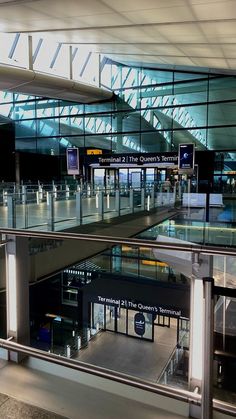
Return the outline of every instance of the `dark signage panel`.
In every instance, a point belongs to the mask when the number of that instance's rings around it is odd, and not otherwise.
[[[98,164],[101,166],[118,166],[116,165],[123,166],[135,166],[139,165],[144,166],[150,166],[154,167],[160,165],[178,165],[178,157],[177,153],[173,152],[166,153],[162,153],[140,153],[118,154],[112,154],[114,155],[109,154],[86,156],[86,161],[87,159],[88,164]]]
[[[115,275],[114,279],[110,274],[105,277],[102,276],[94,280],[84,288],[83,293],[85,304],[91,302],[123,308],[130,309],[139,312],[155,315],[159,315],[173,317],[177,318],[182,317],[189,318],[190,290],[189,284],[185,284],[164,282],[145,281],[145,283],[128,281],[127,278],[123,279],[118,279]]]
[[[134,330],[137,335],[142,336],[145,334],[145,318],[143,314],[141,313],[136,313],[134,317]]]
[[[182,310],[175,307],[166,306],[165,304],[161,305],[146,304],[140,301],[129,300],[127,299],[122,299],[114,297],[110,297],[98,295],[92,298],[93,302],[105,304],[118,307],[131,309],[134,310],[139,310],[143,312],[150,313],[156,315],[158,314],[173,317],[180,317],[183,315]]]
[[[188,144],[180,144],[179,147],[179,169],[182,170],[193,170],[194,168],[194,154],[195,149],[194,148],[194,144],[190,143]]]

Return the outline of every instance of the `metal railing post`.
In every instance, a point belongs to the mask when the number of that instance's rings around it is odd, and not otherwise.
[[[145,210],[145,188],[141,188],[141,210]]]
[[[82,223],[83,214],[82,209],[82,193],[80,192],[76,192],[76,216],[77,220],[79,223],[80,226]]]
[[[21,200],[22,204],[26,204],[27,199],[26,192],[26,185],[22,185],[21,191],[22,195]]]
[[[48,230],[53,231],[54,231],[54,221],[55,216],[54,211],[54,198],[53,193],[48,193],[48,204],[47,208],[48,214]]]
[[[133,213],[134,213],[134,193],[133,189],[130,189],[129,194],[130,192],[130,212]]]
[[[120,195],[120,191],[118,188],[115,192],[115,209],[118,214],[119,217],[121,213],[121,208]]]
[[[150,207],[155,208],[155,187],[153,186],[151,190],[150,206]]]
[[[174,185],[173,192],[173,205],[175,208],[176,204],[176,185]]]
[[[7,208],[8,224],[8,228],[16,228],[16,206],[15,199],[12,195],[8,195],[7,198]]]
[[[70,196],[70,190],[69,185],[66,185],[66,187],[65,192],[66,190],[65,194],[66,200],[68,200]]]
[[[39,183],[38,188],[38,194],[39,202],[42,202],[43,198],[43,189],[41,185]]]
[[[213,382],[212,378],[213,374],[213,331],[214,323],[213,306],[214,308],[213,299],[213,290],[214,282],[213,278],[209,277],[204,277],[203,280],[204,313],[203,332],[203,358],[202,391],[201,415],[201,419],[212,419],[213,415]]]
[[[103,191],[99,191],[98,194],[98,212],[101,217],[102,221],[104,218],[104,195]]]
[[[24,214],[25,224],[24,228],[27,229],[29,225],[28,220],[29,222],[28,207],[28,206],[25,202],[24,207]]]

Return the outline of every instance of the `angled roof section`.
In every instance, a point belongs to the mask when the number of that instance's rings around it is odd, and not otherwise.
[[[10,66],[0,65],[0,90],[7,91],[29,95],[39,96],[83,103],[92,103],[112,99],[113,93],[107,90],[91,85],[68,79],[38,72],[22,68]]]

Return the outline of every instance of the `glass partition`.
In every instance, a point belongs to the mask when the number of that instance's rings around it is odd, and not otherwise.
[[[235,316],[236,309],[235,311],[236,298],[227,296],[227,289],[226,291],[226,295],[221,295],[219,294],[215,295],[214,320],[214,391],[214,397],[220,400],[230,403],[235,403],[236,395],[236,388],[234,379],[236,366],[235,362],[236,352],[236,343]]]
[[[4,338],[13,333],[13,329],[7,329],[5,313],[14,301],[27,307],[27,294],[29,289],[29,318],[25,309],[21,314],[25,317],[24,327],[28,328],[30,332],[28,345],[36,349],[107,369],[149,382],[188,390],[190,374],[189,362],[191,347],[190,331],[192,319],[190,315],[190,289],[193,279],[172,268],[157,255],[155,249],[147,247],[146,239],[137,245],[126,244],[118,245],[107,244],[106,250],[91,257],[91,242],[81,240],[46,237],[31,237],[30,231],[28,237],[18,237],[15,243],[11,232],[11,244],[7,239],[6,263],[4,247],[0,247],[1,259],[0,269],[2,278],[0,307],[2,315],[0,325],[0,336]],[[234,290],[235,256],[217,255],[213,259],[214,295],[214,368],[213,375],[214,397],[232,404],[235,399],[235,383],[232,377],[234,369],[235,346],[234,319],[236,298]],[[24,258],[24,269],[18,272],[18,282],[26,294],[10,291],[6,300],[6,276],[5,263],[12,265],[14,254],[19,258]],[[149,240],[155,232],[149,229],[147,233]],[[10,277],[11,285],[14,286],[13,277]],[[13,253],[12,239],[16,246]],[[200,258],[204,255],[205,249],[201,253]],[[27,282],[25,276],[28,271]]]
[[[176,271],[176,278],[166,265],[156,260],[152,250],[144,247],[120,246],[113,246],[104,252],[88,259],[79,260],[90,248],[83,241],[31,238],[28,242],[30,273],[29,293],[30,311],[30,346],[80,361],[121,372],[153,383],[160,382],[163,372],[174,352],[178,352],[179,359],[168,379],[168,385],[187,388],[187,371],[184,358],[188,350],[190,289],[187,280],[182,280]],[[57,274],[46,276],[52,269],[58,270],[59,266],[67,265],[73,258],[75,263],[63,268]],[[178,375],[179,384],[174,383]],[[45,256],[49,262],[44,264]],[[123,362],[118,361],[122,356]]]

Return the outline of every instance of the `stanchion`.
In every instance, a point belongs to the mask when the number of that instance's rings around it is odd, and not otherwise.
[[[70,192],[69,185],[66,185],[66,195],[65,193],[66,197],[66,200],[68,200],[70,196]]]
[[[70,345],[67,345],[66,348],[66,357],[69,358],[71,357],[71,349]]]
[[[106,197],[107,203],[107,209],[110,209],[110,197],[109,192]]]

